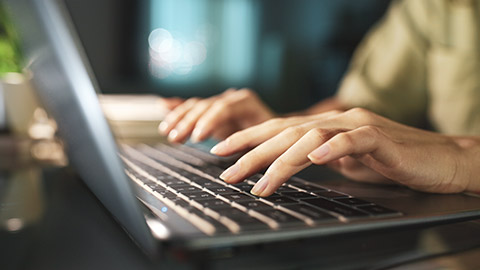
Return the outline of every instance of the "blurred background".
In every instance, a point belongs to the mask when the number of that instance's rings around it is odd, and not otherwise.
[[[265,101],[278,112],[287,112],[305,107],[334,93],[355,48],[371,26],[380,19],[389,4],[388,0],[363,0],[359,1],[341,0],[182,0],[144,0],[140,1],[126,0],[66,0],[67,4],[103,93],[152,93],[164,96],[176,96],[185,97],[196,96],[205,97],[219,93],[230,87],[248,87],[256,90]]]

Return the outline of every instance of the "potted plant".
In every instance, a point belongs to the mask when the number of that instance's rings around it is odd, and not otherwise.
[[[1,90],[0,101],[0,126],[4,128],[6,127],[15,134],[24,137],[29,137],[29,128],[33,122],[34,112],[39,106],[30,82],[30,73],[25,69],[23,64],[19,38],[5,6],[0,1],[0,86]]]

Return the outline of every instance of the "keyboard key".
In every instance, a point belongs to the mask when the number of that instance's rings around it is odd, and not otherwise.
[[[284,225],[285,224],[289,224],[296,223],[294,224],[300,223],[304,223],[304,222],[282,211],[274,209],[257,209],[251,211],[255,211],[272,219],[280,224]]]
[[[180,193],[187,193],[198,192],[202,192],[202,190],[196,187],[192,186],[189,185],[189,186],[174,187],[175,190]]]
[[[367,212],[372,215],[378,216],[379,215],[384,215],[401,214],[400,212],[390,209],[377,205],[371,204],[373,205],[359,206],[358,208]]]
[[[198,201],[199,204],[206,208],[214,209],[231,208],[231,205],[228,203],[222,200],[218,199],[204,199],[206,200],[202,200]]]
[[[291,205],[287,205],[281,206],[293,211],[304,215],[310,218],[314,221],[318,222],[319,221],[328,221],[336,219],[336,218],[332,216],[317,208],[313,207],[303,204],[295,204]]]
[[[209,187],[208,189],[213,192],[217,194],[238,194],[238,191],[235,190],[227,187],[225,186],[221,187],[212,187],[214,188]]]
[[[200,210],[196,209],[192,209],[188,212],[195,214],[211,224],[215,227],[216,231],[216,233],[225,233],[229,232],[228,228],[226,227],[221,223],[215,219],[207,215],[203,212]]]
[[[287,186],[280,186],[277,190],[276,192],[282,194],[285,192],[300,192],[296,189],[294,189]]]
[[[373,203],[356,198],[352,198],[354,197],[350,198],[340,198],[334,199],[334,200],[339,202],[345,204],[352,206],[368,205]]]
[[[328,198],[348,198],[349,196],[345,194],[340,193],[333,191],[322,191],[318,192],[312,191],[313,192],[317,195],[321,197]]]
[[[241,226],[241,230],[257,229],[268,228],[268,226],[264,223],[259,220],[252,217],[246,213],[237,209],[231,208],[233,209],[222,209],[216,210],[216,212],[225,217],[237,223]]]
[[[147,186],[153,190],[158,191],[165,190],[167,189],[158,184],[151,182],[149,182],[145,184],[147,185]]]
[[[299,200],[304,199],[310,199],[315,198],[317,197],[308,193],[296,191],[292,192],[282,192],[281,194],[290,198]]]
[[[241,201],[256,200],[253,197],[245,194],[239,193],[237,191],[237,194],[226,194],[220,195],[230,201],[234,201],[237,202]]]
[[[290,204],[294,204],[298,202],[289,198],[277,195],[272,195],[272,196],[261,198],[263,199],[277,205]]]
[[[172,198],[177,198],[177,195],[172,192],[164,190],[160,190],[162,191],[154,191],[164,197],[171,199]]]
[[[205,183],[214,183],[209,179],[205,178],[195,175],[187,179],[191,180],[191,181],[196,183],[202,185]]]
[[[206,182],[202,184],[202,186],[209,189],[216,188],[220,188],[225,187],[224,185],[210,181],[211,182]]]
[[[247,179],[252,181],[255,182],[256,182],[262,178],[260,177],[262,177],[264,176],[260,174],[257,174],[253,175],[247,178]]]
[[[249,193],[250,191],[253,187],[254,186],[247,183],[243,182],[239,184],[234,184],[233,186],[245,192]]]
[[[175,203],[175,204],[180,206],[186,209],[193,209],[193,208],[190,204],[190,203],[182,199],[177,197],[178,198],[172,198],[171,201]]]
[[[289,184],[291,185],[309,192],[322,191],[326,191],[326,189],[312,185],[305,184],[296,182],[293,182]]]
[[[269,205],[257,200],[252,200],[254,201],[239,201],[235,203],[237,203],[247,208],[247,209],[251,209],[255,210],[260,209],[272,209],[272,206]]]
[[[216,198],[212,195],[206,192],[195,192],[191,193],[183,193],[185,196],[192,200],[199,200],[210,199],[214,199]]]
[[[174,187],[178,187],[189,186],[189,183],[186,182],[178,179],[171,179],[173,180],[168,180],[163,182],[168,186]]]
[[[321,198],[317,198],[315,199],[310,199],[302,201],[319,208],[339,214],[347,218],[351,218],[368,216],[369,215],[361,211],[330,201],[326,199]]]

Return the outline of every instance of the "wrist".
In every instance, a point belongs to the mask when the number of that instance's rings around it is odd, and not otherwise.
[[[461,150],[461,156],[460,161],[463,169],[460,177],[465,177],[466,185],[465,192],[470,192],[480,194],[480,137],[455,137],[454,140]]]

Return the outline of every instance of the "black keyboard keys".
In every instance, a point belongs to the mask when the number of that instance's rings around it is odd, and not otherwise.
[[[266,224],[259,220],[252,217],[246,213],[242,211],[237,209],[232,208],[230,209],[219,209],[214,211],[217,212],[217,213],[237,223],[241,228],[241,230],[256,229],[263,229],[268,227]]]
[[[255,200],[253,197],[245,194],[239,193],[238,192],[235,194],[226,194],[220,195],[230,201],[234,201],[237,202],[242,201]]]
[[[356,198],[336,198],[338,199],[334,199],[334,200],[339,202],[350,206],[354,206],[367,205],[372,204],[372,203]]]
[[[251,209],[255,210],[260,209],[272,209],[272,206],[269,205],[262,202],[258,200],[248,200],[244,201],[239,201],[235,203],[237,203],[247,208],[247,209]]]
[[[353,208],[342,205],[326,199],[321,198],[318,198],[314,199],[310,199],[302,201],[305,202],[319,208],[332,212],[339,214],[344,217],[349,218],[354,218],[367,216],[369,215],[364,212],[360,211]]]
[[[401,213],[394,210],[377,205],[372,205],[374,204],[370,205],[360,206],[358,208],[362,210],[367,211],[369,214],[377,216],[382,215],[400,215]]]
[[[206,200],[202,200],[198,201],[199,204],[206,208],[209,208],[214,210],[217,209],[231,208],[230,204],[222,200],[218,199],[204,199]]]
[[[272,196],[262,198],[265,200],[277,205],[290,204],[294,204],[298,202],[296,201],[291,199],[283,196],[276,195],[272,195]]]
[[[208,187],[209,190],[217,194],[222,194],[220,195],[227,194],[238,194],[238,191],[235,190],[225,186],[221,186],[223,187]]]
[[[330,191],[324,190],[326,191],[312,191],[316,194],[321,197],[332,199],[330,198],[348,198],[349,196],[345,194],[339,193],[334,191]]]
[[[272,219],[281,225],[294,224],[298,224],[305,223],[301,220],[297,219],[297,218],[282,211],[275,209],[255,209],[257,210],[253,210]]]
[[[214,199],[215,197],[215,196],[206,192],[195,192],[191,193],[184,193],[183,195],[192,200],[199,200],[210,199]]]
[[[295,204],[291,205],[287,205],[281,206],[303,215],[311,219],[316,222],[323,221],[327,221],[336,220],[336,218],[330,215],[319,209],[303,204]]]
[[[290,198],[298,200],[307,199],[312,199],[317,197],[308,193],[296,191],[293,192],[284,192],[281,194]]]

